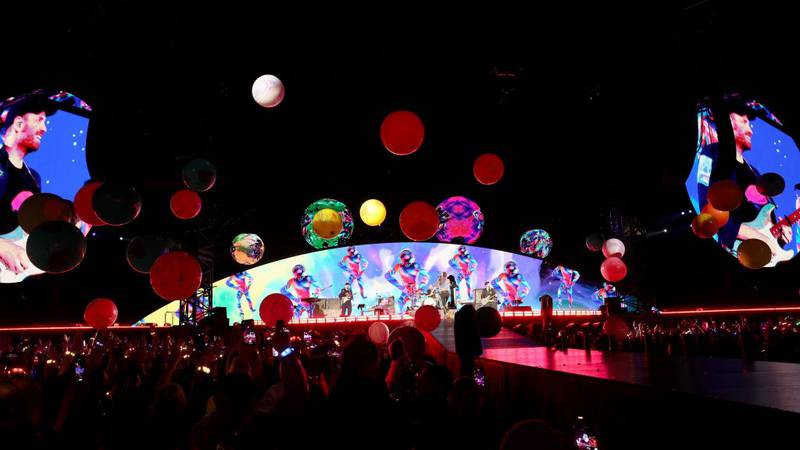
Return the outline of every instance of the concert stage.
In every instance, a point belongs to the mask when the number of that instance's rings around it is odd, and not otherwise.
[[[707,444],[711,448],[738,448],[748,441],[762,448],[774,448],[794,441],[790,436],[794,426],[800,425],[800,365],[796,364],[719,358],[652,357],[646,354],[573,349],[565,351],[548,349],[504,328],[497,336],[483,340],[484,352],[478,363],[485,373],[487,390],[497,409],[511,420],[539,417],[554,421],[560,429],[568,430],[579,414],[596,427],[601,448],[696,448]],[[432,333],[448,352],[445,359],[451,370],[458,371],[452,323],[448,322]]]

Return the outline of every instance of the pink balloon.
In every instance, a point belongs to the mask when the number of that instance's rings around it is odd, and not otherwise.
[[[625,246],[621,240],[614,238],[605,241],[602,250],[605,257],[608,258],[613,256],[614,257],[622,258],[625,253]]]
[[[749,185],[745,191],[745,195],[748,200],[749,201],[758,205],[764,205],[768,202],[768,198],[760,193],[759,193],[756,185]]]

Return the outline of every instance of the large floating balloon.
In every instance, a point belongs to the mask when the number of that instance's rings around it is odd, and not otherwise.
[[[691,226],[693,233],[700,238],[707,239],[713,237],[718,232],[720,227],[713,215],[705,213],[702,213],[693,219]]]
[[[774,197],[779,195],[785,190],[785,181],[781,175],[772,172],[763,174],[758,178],[757,187],[758,192],[763,195],[769,197]]]
[[[343,203],[333,199],[322,199],[313,203],[307,208],[301,221],[301,233],[308,244],[317,249],[333,247],[345,242],[351,237],[354,227],[354,222],[350,212]],[[330,237],[321,235],[315,231],[315,228],[328,233],[335,230],[335,226],[340,220],[341,228],[338,234]],[[315,222],[316,215],[322,212],[322,217]],[[332,212],[339,216],[337,220],[332,217]]]
[[[388,341],[390,331],[388,327],[385,323],[381,322],[373,322],[368,329],[368,335],[371,341],[377,345],[385,345]]]
[[[751,269],[758,269],[764,267],[769,264],[772,258],[772,253],[768,244],[760,239],[749,239],[742,242],[741,243],[736,250],[737,256],[742,265]]]
[[[259,314],[262,320],[267,326],[274,327],[279,319],[287,323],[292,319],[294,310],[293,305],[290,299],[284,295],[279,293],[272,293],[263,299],[259,308]]]
[[[90,225],[97,226],[106,225],[106,223],[99,218],[96,213],[93,206],[93,196],[98,187],[103,184],[100,182],[87,182],[76,194],[74,200],[74,208],[77,215],[82,221]]]
[[[185,220],[191,219],[195,217],[200,213],[202,206],[202,201],[199,195],[195,191],[188,189],[181,189],[173,194],[170,201],[170,208],[173,214],[178,218]]]
[[[601,265],[601,276],[609,282],[618,282],[625,278],[627,274],[627,268],[624,262],[618,257],[613,257],[613,256],[606,259]]]
[[[230,251],[233,258],[237,263],[244,265],[251,265],[256,263],[264,256],[264,242],[258,235],[249,233],[245,233],[235,236],[232,242]]]
[[[186,164],[182,171],[182,177],[184,185],[191,190],[198,192],[203,192],[212,188],[216,181],[216,167],[211,163],[202,159],[193,159]]]
[[[622,258],[625,253],[625,248],[624,244],[621,240],[614,238],[605,241],[602,248],[602,252],[606,258],[615,257]]]
[[[142,205],[140,196],[134,188],[130,186],[113,182],[105,182],[96,189],[92,198],[92,204],[98,218],[110,225],[119,226],[132,222],[139,215]]]
[[[588,236],[585,241],[585,244],[588,249],[593,252],[597,252],[601,250],[603,246],[604,240],[599,234],[595,233]]]
[[[502,325],[502,318],[497,309],[487,306],[483,306],[477,310],[476,318],[476,322],[478,333],[481,337],[492,337],[497,335],[501,331]]]
[[[707,214],[712,216],[716,223],[719,228],[723,227],[729,221],[730,215],[729,211],[724,211],[716,210],[712,205],[708,204],[702,209],[701,214]]]
[[[769,199],[765,196],[759,192],[757,185],[749,185],[746,189],[744,194],[746,199],[751,202],[757,205],[764,205],[768,203]]]
[[[433,237],[437,230],[439,225],[439,216],[435,208],[426,202],[422,201],[417,201],[409,204],[402,210],[399,219],[401,230],[408,239],[415,241],[424,241]]]
[[[170,251],[176,244],[168,239],[163,237],[152,235],[135,236],[128,244],[126,255],[128,263],[133,270],[142,273],[149,273],[155,261],[161,256]]]
[[[84,317],[85,322],[90,326],[96,329],[102,329],[110,327],[116,322],[118,315],[118,308],[112,300],[105,298],[98,298],[91,301],[85,308]]]
[[[742,190],[737,183],[731,180],[722,180],[714,183],[709,187],[707,194],[708,202],[716,209],[722,211],[730,211],[737,208],[741,204],[743,196]]]
[[[473,173],[475,177],[481,184],[488,185],[493,185],[500,181],[504,173],[504,164],[501,158],[495,154],[487,153],[479,156],[475,161],[473,165]]]
[[[271,108],[280,104],[285,95],[285,88],[281,80],[273,75],[267,74],[261,76],[256,79],[252,86],[252,95],[254,100],[261,106],[267,108]]]
[[[424,305],[415,312],[414,318],[415,326],[419,329],[427,332],[431,332],[437,328],[442,320],[438,310],[434,306],[428,305]]]
[[[41,224],[51,221],[60,221],[74,223],[76,222],[76,216],[73,209],[72,202],[63,199],[54,194],[46,193],[39,193],[29,197],[21,204],[18,214],[18,222],[21,228],[28,233],[30,233]]]
[[[455,196],[447,199],[438,205],[436,209],[439,216],[439,224],[436,236],[439,241],[472,244],[476,242],[482,233],[484,226],[484,217],[478,205],[470,199],[460,196]]]
[[[374,199],[370,199],[363,203],[360,209],[360,217],[365,224],[369,226],[378,226],[382,224],[386,217],[386,210],[384,205],[381,201]]]
[[[408,111],[396,111],[385,117],[381,126],[380,133],[383,144],[388,151],[396,155],[408,155],[417,151],[423,142],[425,130],[422,121],[415,113]]]
[[[171,251],[161,256],[155,261],[150,270],[150,282],[155,293],[164,299],[170,301],[186,299],[193,295],[201,285],[202,279],[202,268],[195,257],[184,251]]]
[[[44,222],[31,232],[26,247],[27,254],[31,262],[40,269],[49,273],[63,273],[71,270],[78,266],[85,256],[86,248],[86,241],[80,230],[73,224],[61,221]]]
[[[549,234],[545,230],[537,229],[526,231],[521,237],[520,242],[520,250],[522,253],[530,255],[540,259],[544,259],[548,256],[552,249],[553,242]]]

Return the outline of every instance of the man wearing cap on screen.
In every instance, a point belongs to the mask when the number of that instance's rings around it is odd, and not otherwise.
[[[2,235],[12,231],[18,226],[16,211],[26,196],[40,192],[40,177],[35,171],[28,167],[24,160],[27,155],[39,149],[44,135],[47,131],[46,116],[52,113],[54,109],[45,96],[40,94],[31,94],[18,99],[11,99],[0,106],[0,138],[2,145],[0,152],[0,269],[6,269],[16,273],[24,271],[30,264],[24,248]]]
[[[723,155],[717,143],[712,143],[703,149],[703,153],[708,155],[713,162],[709,175],[709,186],[718,181],[725,180],[734,180],[745,193],[750,186],[756,187],[761,173],[748,162],[745,153],[752,150],[752,133],[751,122],[756,116],[754,109],[738,95],[732,94],[724,97],[722,103],[723,109],[728,112],[734,139],[734,151]],[[775,204],[771,197],[764,197],[759,200],[746,195],[741,205],[730,213],[730,220],[718,231],[719,242],[729,249],[735,249],[739,241],[750,239],[759,239],[768,244],[773,254],[773,261],[779,261],[791,256],[784,256],[785,252],[781,247],[792,239],[792,231],[790,226],[782,226],[780,235],[778,239],[753,227],[749,223],[755,219],[759,212],[767,203]],[[706,201],[706,189],[700,189],[702,206]],[[772,223],[778,223],[773,213],[771,219]]]

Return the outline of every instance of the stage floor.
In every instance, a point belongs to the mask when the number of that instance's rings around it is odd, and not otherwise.
[[[556,371],[572,375],[589,377],[730,401],[800,413],[800,364],[761,361],[745,362],[739,359],[687,357],[653,357],[643,353],[586,351],[581,349],[553,350],[540,346],[522,336],[503,328],[498,336],[482,339],[484,350],[482,358],[513,365]],[[451,321],[445,321],[432,334],[450,352],[455,352],[455,343]]]

